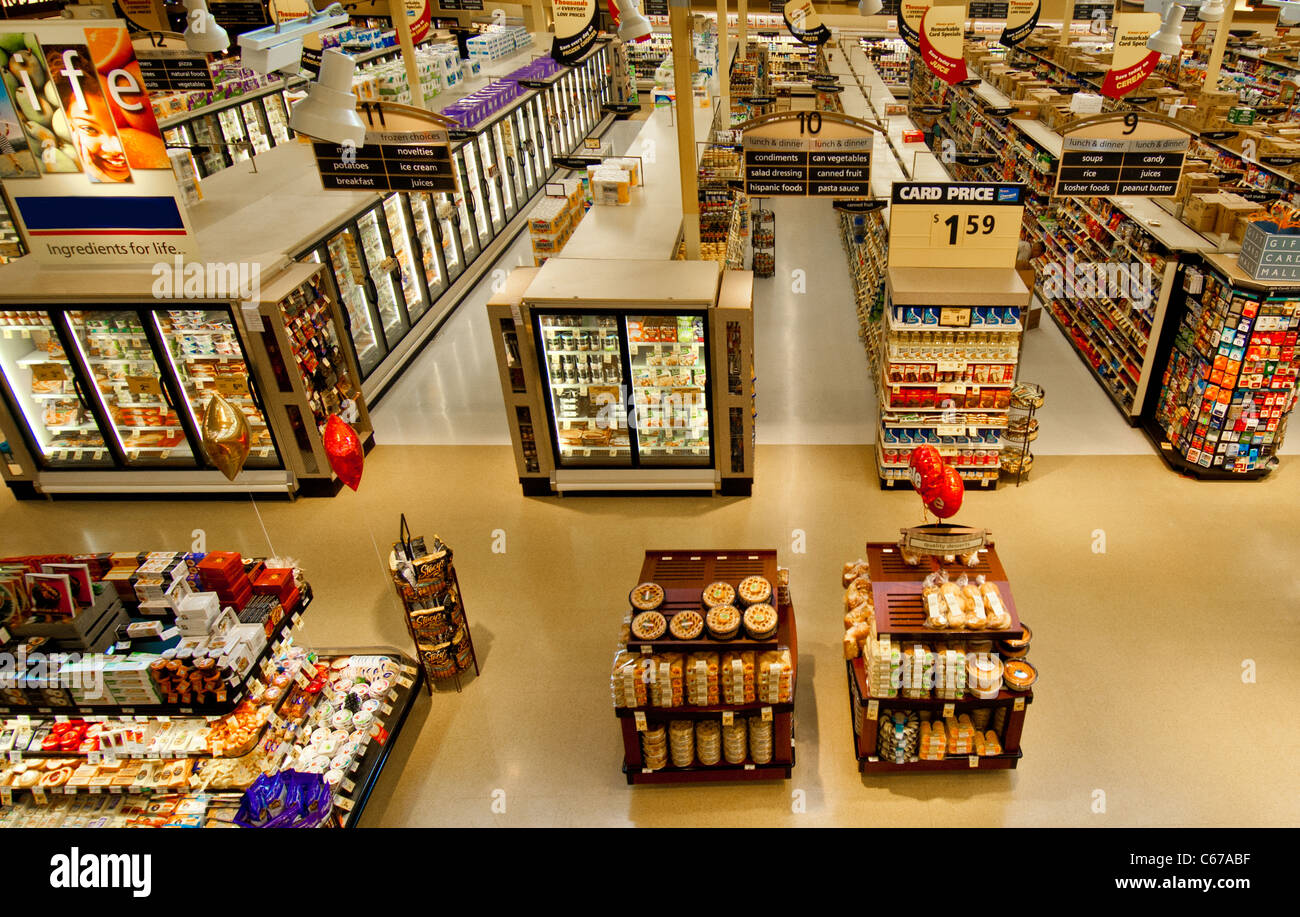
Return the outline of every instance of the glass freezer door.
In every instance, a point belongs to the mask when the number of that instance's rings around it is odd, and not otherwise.
[[[207,146],[205,151],[196,151],[196,156],[202,177],[207,177],[225,168],[229,163],[225,148],[220,125],[215,115],[208,114],[199,116],[189,123],[196,144]]]
[[[241,105],[242,120],[247,129],[249,139],[253,145],[255,153],[267,152],[272,146],[265,114],[259,101],[255,99]]]
[[[429,307],[428,297],[425,293],[421,275],[423,270],[414,242],[408,217],[402,202],[403,195],[394,192],[385,199],[383,206],[388,233],[394,256],[397,260],[400,280],[409,321],[414,324]]]
[[[484,201],[483,183],[481,179],[482,175],[477,158],[475,145],[472,140],[463,145],[456,154],[460,159],[462,171],[461,176],[462,188],[465,192],[478,233],[479,247],[485,247],[494,235],[488,221],[488,213]]]
[[[80,358],[94,384],[103,415],[108,419],[111,431],[128,466],[194,466],[196,462],[183,422],[175,410],[154,346],[137,310],[68,310],[64,316]]]
[[[179,382],[186,413],[194,429],[201,430],[203,417],[212,394],[219,394],[245,415],[250,431],[251,449],[244,466],[251,468],[280,468],[280,463],[268,424],[261,407],[239,337],[229,312],[224,309],[194,310],[171,310],[157,309],[152,314],[158,336],[163,341],[170,368]]]
[[[430,210],[431,215],[436,219],[441,230],[440,242],[448,284],[462,273],[466,261],[464,251],[462,247],[463,241],[459,227],[457,207],[452,195],[445,192],[430,196],[426,194],[422,195]]]
[[[16,422],[24,421],[34,452],[43,464],[50,467],[87,465],[112,467],[115,462],[92,409],[66,355],[62,341],[48,313],[29,311],[0,311],[0,370],[3,374]]]
[[[490,215],[494,235],[502,230],[504,223],[504,214],[502,196],[502,177],[504,170],[497,165],[493,154],[490,132],[485,130],[478,137],[478,160],[482,173],[482,177],[490,207]]]
[[[418,256],[423,268],[427,287],[430,299],[435,299],[446,289],[447,283],[439,254],[443,244],[438,241],[439,231],[432,209],[431,197],[425,192],[412,192],[405,195],[409,206],[415,230],[414,235],[418,242]]]
[[[616,314],[575,314],[541,313],[537,315],[537,340],[541,342],[541,362],[547,388],[552,437],[559,467],[631,467],[633,460],[627,421],[623,356]]]
[[[377,332],[378,324],[371,310],[366,289],[366,277],[355,233],[348,227],[327,241],[328,258],[348,323],[348,329],[361,373],[366,377],[379,363],[385,353]]]
[[[376,206],[357,220],[357,226],[368,270],[370,291],[380,319],[388,348],[395,346],[405,334],[409,327],[402,299],[399,282],[394,278],[398,271],[398,263],[392,252],[385,228],[381,225]]]
[[[516,108],[513,114],[519,152],[517,159],[524,182],[524,186],[527,196],[536,190],[541,179],[541,175],[539,159],[540,151],[534,141],[530,125],[530,116],[528,112],[528,102]]]
[[[291,139],[291,133],[288,126],[288,114],[286,109],[283,95],[279,92],[273,92],[263,98],[267,121],[275,145],[287,142]]]
[[[507,218],[513,217],[518,211],[518,200],[520,189],[517,184],[521,179],[516,164],[516,152],[513,138],[512,121],[508,116],[494,124],[491,129],[493,147],[495,151],[498,174],[497,181],[502,193]]]
[[[246,130],[237,107],[232,107],[216,113],[221,126],[222,136],[226,144],[230,145],[228,152],[234,161],[241,161],[249,158],[249,151],[244,144],[247,140]]]
[[[705,317],[703,313],[663,314],[625,315],[635,413],[633,426],[640,466],[711,466],[711,448]]]

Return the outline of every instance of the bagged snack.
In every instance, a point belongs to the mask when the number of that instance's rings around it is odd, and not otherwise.
[[[864,604],[873,605],[872,588],[871,581],[864,577],[858,577],[850,583],[845,593],[844,602],[846,612]]]
[[[988,626],[995,629],[1005,629],[1011,626],[1011,615],[1006,609],[996,584],[985,581],[981,576],[978,580],[979,584],[979,591],[983,597],[988,619]]]
[[[964,601],[961,591],[958,586],[952,583],[944,583],[938,588],[946,606],[945,611],[949,628],[961,628],[966,626],[966,615],[964,609]]]
[[[862,578],[867,578],[869,581],[869,563],[865,560],[859,559],[855,561],[843,564],[842,579],[842,587],[847,588],[855,579]]]

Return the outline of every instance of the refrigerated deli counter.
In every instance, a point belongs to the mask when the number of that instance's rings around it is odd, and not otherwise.
[[[603,121],[599,106],[606,91],[603,44],[577,68],[565,68],[543,89],[529,89],[452,147],[461,185],[454,195],[323,190],[309,144],[283,143],[255,156],[256,172],[246,161],[203,179],[204,200],[189,209],[202,263],[233,267],[261,281],[257,302],[247,309],[237,289],[198,298],[158,299],[152,266],[42,268],[29,256],[0,267],[0,440],[8,443],[0,473],[15,495],[270,492],[294,495],[333,495],[341,486],[326,460],[319,429],[334,412],[353,425],[368,449],[374,444],[367,405],[397,374],[522,228],[530,200],[555,173],[551,158],[572,151]],[[229,483],[202,450],[200,424],[209,393],[216,391],[238,405],[248,417],[254,443],[243,474]]]
[[[539,268],[517,268],[487,305],[521,487],[527,496],[569,492],[705,491],[727,495],[748,495],[752,487],[754,454],[752,272],[724,270],[714,261],[628,261],[554,258]]]

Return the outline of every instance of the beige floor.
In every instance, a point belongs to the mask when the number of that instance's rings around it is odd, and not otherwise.
[[[854,767],[842,654],[839,564],[919,518],[915,495],[877,490],[865,446],[760,446],[753,498],[523,499],[507,447],[386,447],[371,453],[360,493],[300,502],[18,502],[0,495],[0,553],[187,548],[202,528],[209,546],[259,554],[272,549],[302,561],[317,591],[303,636],[317,645],[406,644],[381,558],[404,510],[417,532],[440,534],[452,545],[484,674],[461,693],[442,692],[417,704],[367,812],[368,825],[1297,825],[1295,699],[1300,693],[1300,584],[1294,569],[1300,554],[1300,462],[1293,459],[1261,484],[1202,484],[1174,476],[1154,456],[1043,457],[1026,486],[970,495],[959,520],[993,529],[1023,616],[1036,632],[1031,658],[1043,672],[1027,721],[1020,770],[863,780]],[[791,573],[800,637],[796,768],[788,784],[628,788],[619,771],[621,748],[607,685],[614,638],[645,547],[776,547]],[[794,530],[806,532],[807,553],[790,553]],[[1258,683],[1243,684],[1244,661],[1254,660]],[[505,532],[506,553],[491,552],[495,530]],[[1104,792],[1105,813],[1093,813],[1097,791]],[[1093,552],[1101,529],[1106,553]],[[793,812],[797,790],[806,811]]]

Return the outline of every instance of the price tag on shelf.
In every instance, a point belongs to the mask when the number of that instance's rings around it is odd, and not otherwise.
[[[158,715],[156,718],[158,722],[165,723],[170,722],[170,715]]]
[[[413,676],[417,674],[418,670],[416,667],[406,664],[402,664],[400,667],[402,671],[408,675]]]
[[[773,717],[773,711],[771,706],[764,706],[760,712],[761,721],[768,722],[772,721]]]
[[[955,714],[955,703],[946,703],[944,706],[942,715],[945,719],[953,717]]]
[[[102,794],[103,790],[101,786],[89,786],[89,792],[94,795]]]
[[[118,794],[122,794],[124,792],[123,787],[116,785],[110,785],[109,789],[110,793]]]
[[[646,731],[648,727],[646,716],[644,712],[640,711],[635,711],[634,716],[637,731]]]
[[[389,701],[396,701],[398,697],[398,693],[395,689],[391,689],[386,696]]]
[[[101,761],[101,753],[98,751],[89,751],[87,754],[87,763],[95,765],[99,764]]]
[[[346,792],[350,793],[356,790],[356,783],[350,779],[345,777],[341,780],[340,785],[344,790]]]
[[[969,755],[968,758],[968,763],[970,768],[978,768],[979,764],[979,759],[977,755]]]
[[[867,719],[873,721],[878,719],[879,707],[879,702],[876,700],[871,700],[868,702],[867,713]]]
[[[397,683],[403,687],[410,688],[413,684],[413,679],[403,676],[399,676],[397,679]]]
[[[338,794],[334,799],[334,802],[337,807],[349,813],[354,807],[354,803],[346,797]]]
[[[12,805],[13,799],[12,789],[8,787],[0,787],[0,805],[8,806]]]
[[[28,727],[31,723],[31,719],[30,715],[24,715],[26,714],[17,716],[17,722],[20,727]],[[41,708],[43,712],[49,712],[49,708]]]
[[[45,790],[40,787],[33,787],[31,792],[36,803],[43,806],[48,804],[48,799]]]
[[[641,654],[648,655],[653,654],[653,647],[649,645],[641,645],[640,650]]]
[[[1025,699],[1022,697],[1017,697],[1013,702],[1013,710],[1017,711],[1023,711],[1025,708]]]
[[[725,711],[722,715],[722,724],[729,726],[734,724],[734,713],[731,711]]]
[[[965,394],[967,387],[966,383],[941,383],[936,387],[939,394]]]
[[[936,372],[963,372],[965,365],[965,361],[948,361],[940,360],[936,362]]]
[[[383,714],[387,716],[391,714],[394,708],[389,704],[385,704],[380,707]]]
[[[21,763],[23,759],[21,750],[10,750],[8,753],[8,759],[10,763]]]
[[[642,774],[653,774],[653,769],[646,767],[644,767],[640,770]]]

